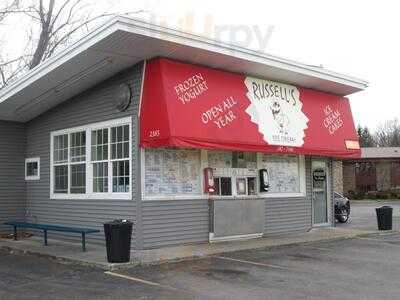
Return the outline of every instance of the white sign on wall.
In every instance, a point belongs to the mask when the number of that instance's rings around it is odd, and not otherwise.
[[[145,149],[145,193],[147,196],[184,195],[199,195],[201,192],[200,161],[200,150],[194,150],[156,149]]]
[[[244,81],[248,91],[247,96],[251,103],[246,109],[246,113],[250,115],[251,121],[257,124],[259,132],[263,135],[263,138],[269,145],[292,146],[299,147],[303,145],[305,135],[304,131],[307,127],[308,119],[306,115],[302,112],[302,104],[299,91],[295,86],[270,81],[247,77]]]

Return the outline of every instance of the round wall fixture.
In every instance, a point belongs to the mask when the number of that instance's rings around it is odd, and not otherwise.
[[[119,85],[115,94],[115,98],[114,103],[116,109],[120,112],[122,112],[126,110],[129,106],[131,102],[131,90],[128,84],[124,83]]]

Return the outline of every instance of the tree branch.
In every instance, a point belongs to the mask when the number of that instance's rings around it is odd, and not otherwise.
[[[70,30],[55,43],[54,44],[52,48],[48,50],[50,52],[49,53],[53,54],[57,47],[64,43],[66,40],[76,32],[84,27],[97,20],[101,18],[109,17],[118,15],[119,14],[112,13],[108,13],[106,14],[102,14],[87,20],[82,23],[74,28]],[[137,14],[145,11],[143,10],[137,10],[139,11],[125,13],[121,15],[126,15]],[[62,25],[59,27],[63,26],[72,25],[66,23]],[[54,35],[58,32],[54,32],[53,37]],[[57,28],[58,31],[61,28]]]
[[[14,63],[18,61],[23,60],[26,56],[27,55],[22,55],[24,56],[21,56],[17,58],[13,59],[3,63],[0,63],[0,68]]]
[[[117,13],[105,13],[92,17],[87,3],[83,0],[31,0],[30,4],[26,4],[26,1],[18,0],[0,0],[0,23],[11,14],[23,14],[30,18],[35,24],[28,27],[26,32],[30,32],[26,49],[21,49],[22,56],[5,61],[0,59],[0,88],[8,84],[20,75],[23,71],[33,68],[43,61],[50,57],[62,46],[69,43],[73,36],[79,32],[84,32],[89,29],[94,22],[101,19],[118,15]],[[143,12],[144,10],[133,11],[121,14],[126,16]]]

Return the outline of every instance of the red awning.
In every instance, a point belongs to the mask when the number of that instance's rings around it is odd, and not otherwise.
[[[166,147],[220,149],[239,151],[255,151],[271,153],[281,152],[348,158],[359,157],[360,153],[357,136],[348,99],[343,97],[280,83],[183,63],[161,58],[148,61],[146,66],[140,116],[141,136],[140,145],[145,148],[154,147]]]

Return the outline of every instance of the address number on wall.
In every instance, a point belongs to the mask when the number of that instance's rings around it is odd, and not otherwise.
[[[160,130],[153,130],[151,131],[150,132],[149,136],[150,138],[159,137],[160,135]]]

